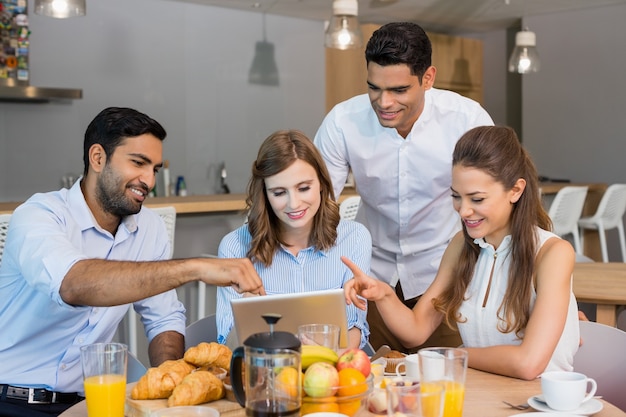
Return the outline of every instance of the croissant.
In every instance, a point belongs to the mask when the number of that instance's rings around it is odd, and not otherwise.
[[[195,371],[185,377],[180,384],[176,386],[168,400],[168,407],[200,404],[220,399],[225,395],[224,385],[221,380],[210,372],[206,371]]]
[[[203,342],[194,347],[191,347],[184,353],[184,360],[199,367],[205,367],[211,365],[217,366],[225,369],[229,372],[232,352],[227,346],[214,342],[206,343],[208,342]]]
[[[182,359],[177,360],[169,360],[164,362],[157,367],[149,368],[146,373],[137,382],[131,392],[131,398],[136,400],[155,399],[168,398],[176,386],[182,381],[184,377],[191,373],[197,367],[188,363]]]

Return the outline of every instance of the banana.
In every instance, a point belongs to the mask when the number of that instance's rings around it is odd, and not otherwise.
[[[307,369],[310,365],[316,362],[326,362],[334,366],[335,366],[338,360],[338,356],[336,352],[329,348],[324,346],[314,345],[301,345],[301,366],[303,371]]]

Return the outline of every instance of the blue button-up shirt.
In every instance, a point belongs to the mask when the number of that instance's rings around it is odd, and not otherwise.
[[[111,341],[120,322],[124,317],[130,305],[107,307],[73,306],[65,303],[58,292],[65,275],[76,262],[85,259],[148,261],[169,258],[169,239],[163,222],[157,214],[146,208],[136,215],[126,216],[114,236],[97,224],[85,201],[78,182],[71,189],[35,195],[15,210],[12,216],[0,270],[0,383],[26,387],[40,387],[63,392],[83,392],[80,347],[87,344]],[[184,334],[185,324],[185,310],[174,290],[134,303],[135,310],[141,315],[147,336],[150,341],[159,333],[172,330]]]

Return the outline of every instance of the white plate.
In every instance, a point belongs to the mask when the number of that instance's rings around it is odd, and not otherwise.
[[[523,413],[515,414],[508,417],[512,417],[533,416],[542,417],[580,417],[580,415],[571,414],[567,414],[563,412],[527,412]]]
[[[584,416],[589,416],[597,413],[602,410],[603,406],[602,402],[601,402],[596,399],[592,399],[584,403],[578,408],[574,410],[566,411],[557,411],[550,408],[543,400],[543,395],[536,395],[538,396],[533,396],[528,399],[528,404],[533,408],[539,411],[549,412],[553,413],[558,414],[562,417],[566,414]]]

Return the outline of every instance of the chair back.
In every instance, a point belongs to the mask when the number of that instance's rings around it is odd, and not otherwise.
[[[622,219],[626,210],[626,184],[611,184],[606,190],[602,197],[595,215],[593,216],[601,218],[604,229],[611,229],[616,227],[622,223]]]
[[[0,262],[1,264],[6,238],[8,233],[8,229],[9,223],[11,216],[11,214],[4,214],[0,215]]]
[[[147,372],[147,368],[143,365],[135,355],[129,351],[127,355],[127,383],[132,383],[137,381]]]
[[[597,395],[602,395],[605,400],[626,411],[626,363],[626,332],[610,326],[590,321],[580,321],[580,332],[582,344],[574,357],[574,371],[582,373],[596,380],[597,384]]]
[[[355,220],[361,201],[361,196],[351,196],[342,201],[340,205],[340,215],[342,219],[351,220]]]
[[[164,221],[167,229],[170,241],[170,258],[173,256],[174,250],[175,226],[176,222],[176,211],[175,207],[171,206],[167,206],[165,207],[155,207],[151,209],[159,214]]]
[[[562,237],[571,233],[574,238],[574,245],[577,253],[582,253],[578,229],[578,220],[580,219],[588,190],[588,186],[566,186],[559,190],[550,206],[548,214],[553,224],[553,232]]]
[[[185,333],[185,350],[189,348],[197,345],[202,342],[217,342],[217,333],[216,316],[215,314],[211,314],[187,326]]]

